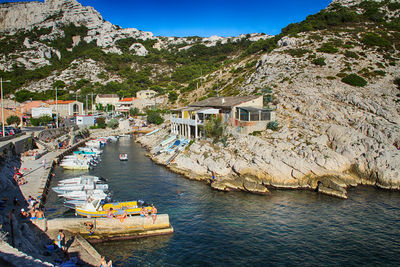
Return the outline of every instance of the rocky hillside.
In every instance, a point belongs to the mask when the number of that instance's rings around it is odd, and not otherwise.
[[[368,184],[387,189],[400,189],[400,178],[398,166],[400,166],[400,103],[399,34],[399,2],[381,1],[335,1],[326,10],[309,17],[303,22],[290,25],[284,29],[275,47],[266,46],[267,53],[257,53],[261,56],[253,72],[249,73],[241,84],[239,92],[248,94],[261,93],[261,88],[269,88],[273,93],[272,105],[276,107],[280,128],[276,131],[269,130],[249,136],[237,135],[234,130],[228,131],[226,141],[214,144],[211,140],[193,143],[186,152],[178,156],[168,167],[193,179],[209,180],[211,171],[215,172],[218,178],[211,186],[220,190],[241,190],[265,194],[268,188],[306,188],[347,199],[346,187],[361,184]],[[246,60],[235,65],[234,71],[223,69],[219,82],[228,88],[239,72],[246,69]],[[157,137],[143,137],[138,141],[152,149],[162,138],[163,132]],[[170,155],[151,155],[158,163],[167,164]]]
[[[264,34],[251,34],[228,38],[213,36],[208,38],[192,37],[181,38],[171,37],[155,37],[152,33],[140,31],[136,29],[123,29],[104,20],[99,13],[90,7],[85,7],[74,0],[47,0],[43,2],[24,2],[0,4],[0,48],[0,74],[13,81],[14,86],[6,91],[12,94],[14,90],[21,91],[17,96],[17,100],[45,97],[51,93],[44,92],[51,89],[55,81],[61,81],[56,85],[66,88],[64,98],[72,97],[76,92],[85,97],[88,91],[108,93],[113,90],[121,95],[134,95],[136,91],[152,87],[161,94],[172,92],[171,98],[173,102],[177,97],[176,92],[195,89],[193,80],[219,68],[224,61],[235,58],[253,42],[270,38],[272,37]],[[29,92],[43,92],[39,95],[28,94]],[[201,54],[202,59],[196,55]]]

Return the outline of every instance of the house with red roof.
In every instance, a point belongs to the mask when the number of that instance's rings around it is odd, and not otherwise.
[[[116,111],[121,112],[125,112],[123,113],[129,112],[130,108],[134,107],[133,106],[133,104],[136,98],[132,97],[126,97],[128,98],[123,98],[119,100],[116,107]]]
[[[52,111],[55,115],[57,112],[60,117],[67,117],[79,115],[84,115],[84,110],[83,103],[75,100],[57,100],[57,104],[55,100],[48,100],[47,103],[52,109]]]

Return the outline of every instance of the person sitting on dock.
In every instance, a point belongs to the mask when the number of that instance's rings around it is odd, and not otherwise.
[[[157,211],[156,207],[152,204],[151,215],[153,220],[153,224],[154,224],[157,217]]]
[[[37,209],[39,210],[36,210],[36,216],[38,220],[43,220],[44,218],[44,213],[41,209]]]
[[[110,208],[106,216],[108,218],[114,218],[113,212],[113,208]]]
[[[36,214],[36,210],[34,209],[33,208],[30,212],[31,217],[29,218],[32,220],[36,220],[37,219]]]
[[[121,224],[127,217],[127,213],[126,210],[125,210],[122,215],[117,215],[115,218],[120,220]]]
[[[101,259],[99,267],[112,267],[112,262],[111,260],[107,263],[105,259],[105,256],[102,256]]]
[[[142,207],[140,212],[140,216],[143,217],[149,217],[147,209],[144,208],[146,207]]]

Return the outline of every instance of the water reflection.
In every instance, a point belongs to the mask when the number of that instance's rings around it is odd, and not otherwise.
[[[203,183],[188,180],[154,163],[143,155],[147,152],[131,139],[121,139],[116,143],[105,146],[101,163],[94,169],[90,171],[91,174],[106,177],[116,199],[123,200],[143,199],[156,204],[159,212],[169,214],[171,223],[175,231],[173,235],[95,245],[98,250],[120,266],[145,265],[181,266],[238,265],[398,265],[400,230],[398,219],[400,215],[400,193],[378,190],[371,187],[359,187],[355,189],[349,189],[349,200],[343,200],[321,195],[311,191],[292,191],[274,190],[268,195],[263,196],[237,192],[226,193],[215,191]],[[66,215],[61,201],[51,192],[48,203],[48,217]],[[77,176],[76,172],[67,172],[57,167],[53,185],[57,180]],[[119,161],[118,153],[129,153],[129,160],[123,163]],[[184,194],[178,195],[178,190]]]

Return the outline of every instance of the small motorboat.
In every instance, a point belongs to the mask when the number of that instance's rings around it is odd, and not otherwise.
[[[120,154],[119,157],[120,161],[127,161],[128,159],[128,154]]]
[[[96,190],[77,191],[72,191],[62,194],[59,195],[59,197],[63,197],[67,199],[82,200],[86,200],[90,197],[93,199],[103,199],[109,196],[103,190],[95,189]]]
[[[76,207],[75,211],[76,215],[82,216],[90,218],[95,217],[107,217],[107,214],[111,207],[113,210],[113,214],[119,214],[126,211],[127,215],[139,215],[142,207],[144,207],[149,212],[151,212],[151,206],[147,204],[142,200],[135,201],[121,202],[115,202],[111,203],[103,204],[101,200],[97,199],[90,202],[86,202],[83,206]]]
[[[68,185],[64,185],[52,188],[53,191],[59,194],[65,194],[69,192],[76,191],[90,190],[94,190],[96,189],[104,191],[108,190],[108,184],[96,184],[93,182],[90,184],[82,184]]]
[[[105,179],[101,177],[84,175],[78,177],[70,178],[59,181],[58,184],[59,186],[68,185],[86,184],[92,182],[98,183],[102,182],[106,182],[106,179]]]
[[[64,169],[79,170],[88,170],[90,168],[90,164],[88,162],[74,161],[67,161],[65,162],[61,162],[60,166],[64,168]]]

